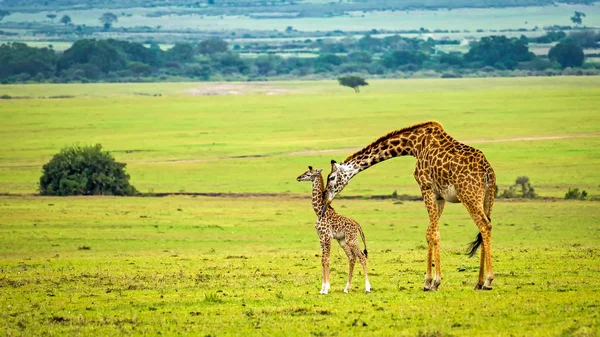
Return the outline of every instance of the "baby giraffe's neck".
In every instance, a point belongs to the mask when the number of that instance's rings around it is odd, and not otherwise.
[[[312,182],[312,205],[316,215],[319,216],[322,210],[324,200],[323,196],[324,192],[324,182],[322,174],[319,173],[316,178]]]

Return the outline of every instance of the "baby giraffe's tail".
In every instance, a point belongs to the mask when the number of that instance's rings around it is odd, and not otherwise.
[[[368,253],[366,243],[365,237],[361,226],[359,225],[358,224],[358,229],[362,239],[364,245],[364,249],[363,252],[365,255],[365,257],[368,257]]]

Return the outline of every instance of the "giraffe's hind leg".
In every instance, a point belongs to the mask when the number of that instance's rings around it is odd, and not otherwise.
[[[352,278],[353,276],[353,272],[356,261],[356,257],[351,246],[352,244],[344,241],[340,241],[340,244],[346,254],[348,258],[349,265],[348,280],[344,290],[345,293],[348,293],[351,287]]]
[[[365,290],[368,294],[371,290],[371,286],[368,278],[367,263],[367,259],[364,253],[362,252],[357,244],[353,249],[355,256],[357,256],[358,257],[363,269],[363,271],[365,278]]]
[[[480,267],[478,279],[478,283],[475,286],[475,290],[482,290],[484,282],[485,261],[485,248],[483,245],[481,248]]]
[[[482,237],[482,247],[480,265],[479,279],[475,289],[489,290],[493,289],[491,284],[494,278],[491,256],[491,239],[492,225],[489,217],[485,214],[484,209],[482,204],[477,202],[463,202],[463,203],[478,227]],[[483,282],[483,277],[485,268],[487,271],[485,282]]]

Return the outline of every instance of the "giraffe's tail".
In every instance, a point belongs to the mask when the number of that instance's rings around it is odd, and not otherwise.
[[[368,253],[366,243],[365,237],[361,226],[359,224],[358,229],[360,234],[364,245],[364,249],[363,252],[366,258],[367,256],[368,258]]]
[[[482,234],[480,233],[479,232],[475,240],[469,244],[469,246],[467,250],[467,254],[469,257],[473,257],[482,243],[483,241]]]
[[[484,176],[485,187],[484,204],[484,212],[487,219],[491,224],[491,214],[495,197],[497,187],[495,174],[492,168],[489,166]],[[469,257],[473,257],[483,242],[482,234],[479,232],[475,240],[468,245],[467,254]]]

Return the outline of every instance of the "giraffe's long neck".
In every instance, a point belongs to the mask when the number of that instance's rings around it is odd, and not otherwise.
[[[392,132],[384,136],[362,149],[347,158],[342,164],[347,166],[356,174],[376,164],[389,159],[400,156],[412,156],[417,157],[426,145],[431,141],[432,137],[439,138],[440,135],[446,134],[439,123],[435,122],[428,122],[416,126]]]
[[[324,203],[324,192],[325,190],[324,185],[324,181],[322,176],[323,175],[319,173],[316,178],[312,182],[312,205],[316,215],[320,216]]]

